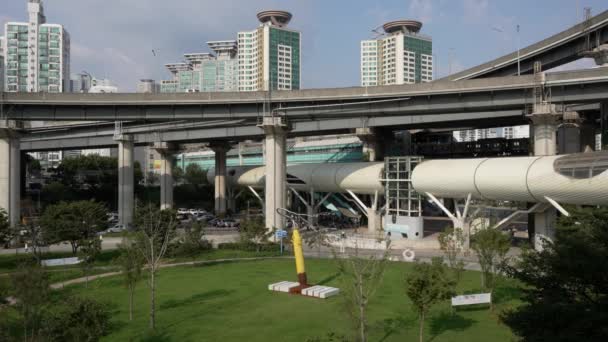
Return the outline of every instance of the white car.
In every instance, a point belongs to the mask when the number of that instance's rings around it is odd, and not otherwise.
[[[177,210],[177,214],[180,215],[184,215],[189,214],[189,211],[187,209],[183,208],[180,208]]]
[[[105,233],[117,233],[122,232],[126,229],[125,228],[122,224],[117,224],[105,230]]]

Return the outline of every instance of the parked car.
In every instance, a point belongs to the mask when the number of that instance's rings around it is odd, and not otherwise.
[[[116,224],[111,227],[103,231],[97,233],[97,235],[101,235],[111,233],[119,233],[124,231],[127,229],[121,224]]]
[[[235,228],[239,226],[240,224],[236,220],[232,219],[225,219],[227,220],[223,220],[223,224],[222,227],[229,228]]]
[[[189,213],[189,211],[185,208],[179,208],[177,211],[178,215],[185,215]]]

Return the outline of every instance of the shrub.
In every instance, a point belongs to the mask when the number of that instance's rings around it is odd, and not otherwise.
[[[97,341],[109,332],[110,314],[106,306],[92,299],[86,298],[72,297],[65,304],[48,313],[44,319],[42,331],[44,337],[50,341]]]
[[[218,244],[218,249],[229,250],[251,251],[254,252],[271,252],[278,251],[280,248],[279,244],[275,243],[267,243],[257,244],[253,242],[233,242],[231,243],[222,243]]]

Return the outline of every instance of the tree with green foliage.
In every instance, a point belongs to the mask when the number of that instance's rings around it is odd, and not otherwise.
[[[73,254],[77,253],[79,248],[82,244],[95,238],[97,233],[106,229],[108,224],[107,217],[107,209],[103,204],[93,201],[79,201],[75,202],[61,202],[57,204],[48,206],[42,215],[40,222],[45,240],[50,243],[58,243],[64,241],[68,241],[71,245]]]
[[[447,227],[444,231],[439,234],[438,241],[440,245],[440,248],[443,252],[447,260],[448,265],[454,274],[456,282],[459,281],[464,270],[464,262],[458,257],[465,254],[464,248],[466,241],[466,239],[463,233],[462,229],[455,229],[452,227]]]
[[[263,220],[260,217],[242,221],[239,228],[240,236],[242,243],[255,243],[257,246],[257,250],[259,253],[262,243],[266,242],[269,237],[272,236],[272,232],[269,232],[266,228]]]
[[[184,178],[184,171],[181,167],[175,166],[172,170],[172,174],[174,181],[176,184],[181,182]]]
[[[449,272],[444,264],[442,258],[433,258],[430,264],[426,263],[418,262],[414,265],[413,271],[409,273],[406,279],[406,294],[412,302],[414,308],[417,312],[419,317],[419,341],[423,342],[424,322],[425,318],[431,307],[440,302],[449,299],[454,293],[455,282],[453,278],[449,276]]]
[[[10,226],[7,213],[4,208],[0,208],[0,247],[7,247],[10,243],[14,236],[14,230]]]
[[[390,250],[388,245],[386,251],[381,255],[372,255],[368,257],[359,256],[359,249],[355,247],[354,254],[346,258],[339,257],[337,251],[333,251],[335,261],[337,262],[341,283],[340,287],[346,310],[350,317],[353,324],[355,339],[360,342],[364,342],[368,341],[368,321],[367,310],[370,303],[381,283],[383,279],[387,263]]]
[[[187,166],[184,174],[184,178],[187,183],[192,184],[198,186],[202,185],[206,183],[206,172],[197,164],[192,163]]]
[[[119,255],[115,262],[120,266],[124,282],[124,285],[127,289],[129,293],[129,320],[133,321],[133,302],[136,285],[142,277],[142,271],[145,260],[141,252],[137,248],[133,241],[125,239],[122,244],[119,245]]]
[[[11,276],[13,294],[17,300],[17,307],[21,315],[23,322],[24,341],[33,341],[37,340],[41,326],[40,322],[49,297],[49,283],[48,276],[38,264],[23,264]]]
[[[85,287],[88,287],[89,275],[94,265],[95,261],[101,252],[102,248],[100,239],[96,237],[93,237],[88,239],[81,242],[80,249],[79,253],[81,257],[81,261],[80,265],[82,269],[85,276]]]
[[[184,233],[172,247],[172,256],[187,257],[192,258],[193,261],[205,250],[211,249],[211,244],[205,238],[205,231],[201,224],[195,221],[192,226],[185,229]]]
[[[137,209],[134,222],[136,230],[135,236],[137,248],[144,257],[148,272],[148,285],[150,289],[150,315],[149,326],[152,331],[156,326],[156,276],[160,266],[162,258],[165,254],[170,243],[174,237],[177,224],[176,217],[176,212],[173,210],[160,210],[155,206],[149,204]]]
[[[106,306],[90,298],[70,297],[65,304],[60,305],[47,313],[42,322],[43,327],[41,331],[46,340],[51,341],[85,341],[96,342],[110,331],[110,313]]]
[[[608,341],[608,262],[608,208],[585,208],[570,211],[570,217],[563,216],[559,219],[554,240],[546,243],[542,251],[526,250],[515,265],[507,267],[507,273],[523,283],[523,300],[524,304],[504,313],[501,318],[511,329],[525,341]]]
[[[510,238],[499,230],[488,228],[478,230],[471,239],[471,247],[475,253],[481,268],[481,283],[482,287],[491,291],[495,288],[495,277],[503,268],[507,262],[506,256],[509,250],[511,243]]]

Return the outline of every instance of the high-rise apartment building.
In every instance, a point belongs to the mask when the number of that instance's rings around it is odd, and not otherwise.
[[[238,47],[239,83],[238,87],[239,91],[282,90],[295,90],[300,89],[301,83],[301,33],[287,28],[292,17],[291,13],[284,11],[269,10],[258,13],[257,16],[261,24],[256,30],[238,33]]]
[[[183,55],[187,62],[169,64],[165,65],[172,75],[172,80],[161,81],[160,91],[168,93],[179,92],[197,92],[201,91],[205,92],[222,91],[237,91],[238,63],[236,56],[237,54],[237,43],[233,40],[228,40],[224,41],[217,41],[207,42],[208,46],[216,53],[191,53]]]
[[[386,34],[376,39],[361,41],[361,64],[360,69],[362,86],[375,86],[409,84],[433,81],[433,61],[432,38],[428,36],[420,34],[422,23],[414,20],[400,20],[387,23],[382,26]]]
[[[9,22],[5,24],[5,33],[3,41],[3,48],[5,56],[5,91],[12,92],[68,92],[70,88],[69,76],[70,66],[70,38],[68,33],[61,24],[46,24],[42,0],[28,0],[27,5],[29,17],[29,22]]]
[[[137,87],[137,93],[151,93],[155,94],[160,92],[160,84],[158,84],[155,80],[151,79],[141,79],[138,84]]]

